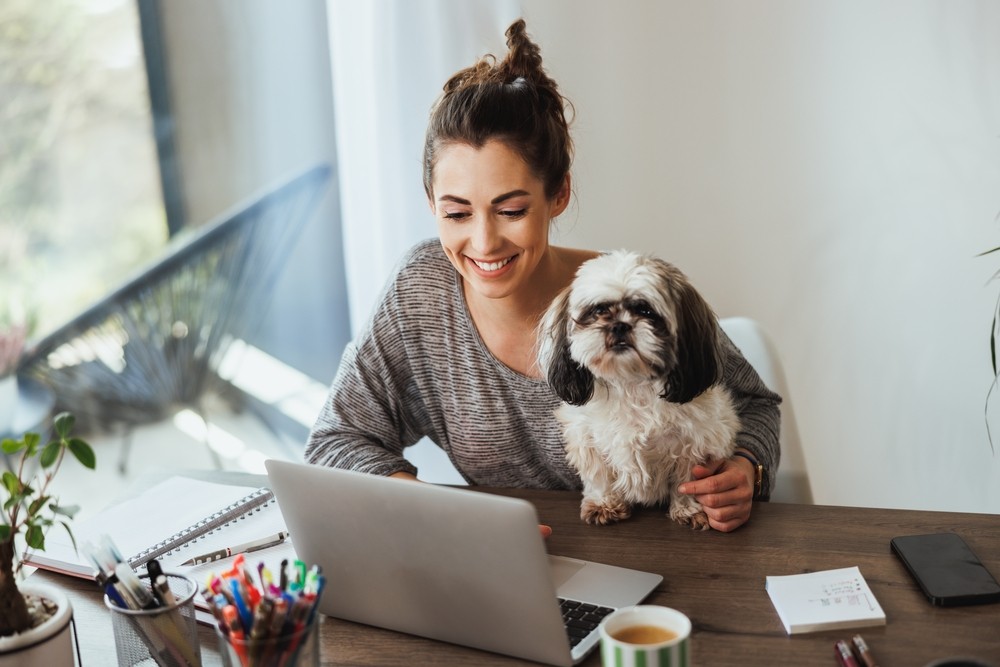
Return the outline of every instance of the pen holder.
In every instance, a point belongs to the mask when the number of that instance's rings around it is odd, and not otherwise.
[[[185,576],[177,574],[165,574],[169,587],[176,600],[173,604],[147,610],[122,608],[105,596],[105,604],[111,611],[117,658],[119,667],[130,667],[142,664],[175,667],[200,667],[201,659],[194,599],[198,591],[196,582]],[[151,590],[151,583],[147,574],[139,577],[140,582],[147,590]]]
[[[215,627],[222,664],[226,667],[320,667],[319,633],[318,628],[320,614],[316,613],[309,623],[296,631],[264,639],[244,638],[236,638],[225,632],[217,626]]]

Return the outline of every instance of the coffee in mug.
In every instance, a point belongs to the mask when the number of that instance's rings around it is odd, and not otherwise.
[[[657,625],[635,625],[626,627],[611,633],[612,638],[625,643],[634,644],[656,644],[671,640],[677,637],[677,634],[671,630]]]
[[[631,667],[635,665],[651,665],[668,664],[674,667],[688,667],[691,661],[690,650],[691,621],[682,612],[666,607],[651,605],[641,605],[621,608],[608,615],[602,622],[600,627],[602,663],[606,667]]]

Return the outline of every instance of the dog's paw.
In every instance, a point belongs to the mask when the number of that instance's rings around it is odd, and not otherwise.
[[[668,515],[673,520],[682,525],[688,525],[694,530],[702,531],[710,529],[709,520],[705,512],[698,508],[694,507],[672,507]]]
[[[621,504],[601,504],[588,500],[584,500],[581,506],[581,517],[586,523],[594,525],[605,525],[627,519],[631,516],[631,510],[627,505]]]

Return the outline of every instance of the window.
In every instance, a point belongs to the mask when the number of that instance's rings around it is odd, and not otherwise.
[[[167,235],[136,7],[130,0],[6,0],[0,4],[0,286],[0,309],[25,310],[35,322],[35,333],[50,330],[100,296],[157,253],[166,241]]]

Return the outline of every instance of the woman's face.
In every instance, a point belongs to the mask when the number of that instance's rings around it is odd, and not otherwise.
[[[465,280],[467,287],[488,298],[502,298],[531,288],[532,277],[548,248],[549,221],[566,209],[569,197],[568,183],[552,201],[545,196],[543,182],[535,176],[521,158],[500,141],[490,141],[479,149],[463,143],[449,145],[440,151],[434,170],[430,206],[437,219],[440,239],[446,255]]]

